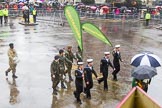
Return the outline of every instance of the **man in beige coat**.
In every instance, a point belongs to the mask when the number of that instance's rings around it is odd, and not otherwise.
[[[9,67],[6,71],[5,73],[7,77],[8,76],[8,72],[12,71],[13,75],[12,76],[13,78],[17,78],[16,74],[15,76],[16,71],[16,67],[17,65],[16,60],[17,62],[16,57],[17,59],[17,54],[14,48],[14,44],[12,43],[10,43],[9,46],[10,47],[8,51],[9,63]]]

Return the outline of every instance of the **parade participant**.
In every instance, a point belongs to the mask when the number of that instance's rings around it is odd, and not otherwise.
[[[6,8],[5,7],[3,11],[4,17],[4,23],[8,23],[8,9]]]
[[[53,94],[57,95],[57,89],[56,88],[60,81],[59,74],[60,76],[59,62],[59,57],[57,54],[54,58],[53,63],[52,61],[50,69],[51,73],[51,79],[53,84],[52,85],[53,90]]]
[[[113,52],[112,51],[113,59],[113,65],[115,69],[112,74],[113,76],[113,80],[116,81],[117,81],[117,74],[119,73],[120,69],[120,62],[119,61],[123,62],[122,58],[121,60],[120,46],[121,45],[115,45],[115,48]]]
[[[82,56],[82,52],[79,46],[78,47],[78,51],[76,53],[77,62],[82,62],[83,60]]]
[[[138,80],[135,78],[133,78],[132,81],[132,88],[137,86],[137,84]]]
[[[67,49],[66,54],[65,52],[65,57],[71,61],[70,63],[68,62],[66,62],[67,72],[69,77],[69,81],[73,81],[71,74],[72,65],[73,61],[73,59],[76,59],[72,51],[72,46],[68,46]]]
[[[4,17],[3,11],[1,6],[0,8],[0,21],[2,26],[3,22],[3,15]]]
[[[87,59],[87,63],[88,63],[86,67],[85,66],[83,73],[84,71],[84,77],[86,85],[86,87],[84,91],[86,94],[86,98],[91,99],[91,95],[90,90],[93,86],[92,72],[94,74],[97,79],[98,79],[98,78],[97,74],[93,68],[93,59]]]
[[[149,20],[151,19],[151,15],[147,10],[145,17],[146,22],[146,26],[150,25],[149,24]]]
[[[5,73],[7,77],[8,76],[8,72],[10,72],[12,70],[13,75],[12,76],[13,78],[17,78],[16,74],[15,76],[17,63],[15,62],[17,57],[17,54],[15,49],[14,48],[14,44],[12,43],[10,43],[9,46],[10,47],[8,51],[9,63],[9,67],[6,71]]]
[[[136,87],[137,86],[144,90],[146,93],[148,90],[148,85],[150,81],[150,80],[145,79],[143,80],[139,80],[135,78],[133,78],[132,83],[132,87]]]
[[[102,73],[103,77],[98,80],[99,85],[103,80],[104,82],[104,90],[108,90],[107,77],[108,79],[108,68],[110,65],[113,69],[114,70],[115,70],[110,60],[110,52],[104,52],[105,55],[106,56],[102,58],[100,64],[100,72]]]
[[[75,81],[76,91],[74,91],[74,95],[76,98],[78,103],[81,104],[82,103],[80,97],[80,95],[83,91],[83,80],[84,76],[83,69],[83,62],[78,62],[77,65],[78,63],[78,68],[79,69],[75,70],[75,77],[76,77]]]
[[[29,23],[29,9],[26,3],[22,8],[23,10],[23,16],[25,23]]]
[[[37,13],[36,7],[34,7],[34,10],[32,12],[34,23],[36,23],[36,19]]]
[[[61,87],[65,89],[66,88],[64,84],[64,81],[63,76],[65,72],[65,64],[67,61],[70,65],[70,62],[72,65],[72,62],[70,60],[65,57],[64,56],[64,50],[60,49],[62,50],[59,50],[59,57],[60,55],[59,64],[60,71],[61,77],[60,75],[61,83]]]

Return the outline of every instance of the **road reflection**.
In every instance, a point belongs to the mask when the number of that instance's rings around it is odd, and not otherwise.
[[[21,102],[20,101],[18,97],[20,92],[17,88],[16,81],[14,77],[11,82],[7,77],[6,79],[7,83],[9,84],[10,92],[10,96],[9,103],[13,105],[14,104]]]

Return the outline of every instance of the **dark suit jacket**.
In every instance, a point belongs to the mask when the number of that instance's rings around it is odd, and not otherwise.
[[[91,70],[90,67],[87,66],[84,68],[84,72],[85,82],[93,82],[92,76],[92,72],[94,74],[97,79],[97,75],[94,69],[93,70],[93,66]]]
[[[114,68],[109,58],[108,60],[108,62],[104,56],[101,60],[100,65],[100,72],[107,73],[108,73],[108,68],[110,65],[113,69]]]
[[[118,54],[116,51],[112,51],[114,52],[112,53],[114,58],[113,61],[114,66],[119,66],[120,65],[119,61],[122,61],[121,57],[121,53],[119,52]]]

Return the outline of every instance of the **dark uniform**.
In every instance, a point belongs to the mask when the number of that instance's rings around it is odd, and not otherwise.
[[[25,21],[25,23],[29,23],[29,9],[27,9],[23,11],[23,17]]]
[[[73,80],[71,76],[71,72],[72,68],[73,59],[76,59],[73,53],[71,52],[73,51],[66,51],[65,56],[65,57],[71,61],[70,63],[68,62],[66,62],[67,71],[69,78],[70,81],[74,81]]]
[[[76,77],[75,81],[76,91],[74,91],[74,94],[77,100],[77,102],[81,102],[80,97],[80,95],[83,91],[83,70],[77,69],[79,70],[75,70],[75,77]]]
[[[50,70],[51,72],[51,79],[53,83],[52,86],[53,90],[53,94],[57,94],[57,92],[56,88],[60,81],[60,80],[59,76],[60,78],[59,74],[60,76],[59,62],[54,60],[51,64]],[[57,60],[59,57],[59,56],[55,56]]]
[[[97,81],[100,83],[103,81],[104,81],[104,90],[108,90],[107,77],[108,79],[108,67],[111,66],[114,70],[114,68],[110,60],[111,59],[106,59],[104,56],[101,60],[100,65],[100,73],[101,71],[103,75],[104,76]]]
[[[63,76],[65,73],[65,64],[67,61],[70,65],[71,64],[73,63],[65,57],[61,55],[60,54],[59,62],[60,74],[61,74],[60,79],[61,77],[61,86],[62,88],[66,88],[64,84],[64,81]]]
[[[116,80],[117,80],[117,74],[120,70],[120,65],[119,61],[122,61],[120,52],[115,51],[114,50],[112,54],[114,59],[113,60],[113,64],[115,69],[112,74],[113,74],[113,79]]]
[[[97,79],[97,75],[94,69],[92,68],[94,67],[90,67],[87,65],[84,69],[84,75],[85,79],[84,77],[86,85],[85,91],[86,95],[87,98],[91,99],[91,95],[90,90],[93,86],[92,72],[94,74]],[[88,85],[87,83],[88,81]]]

